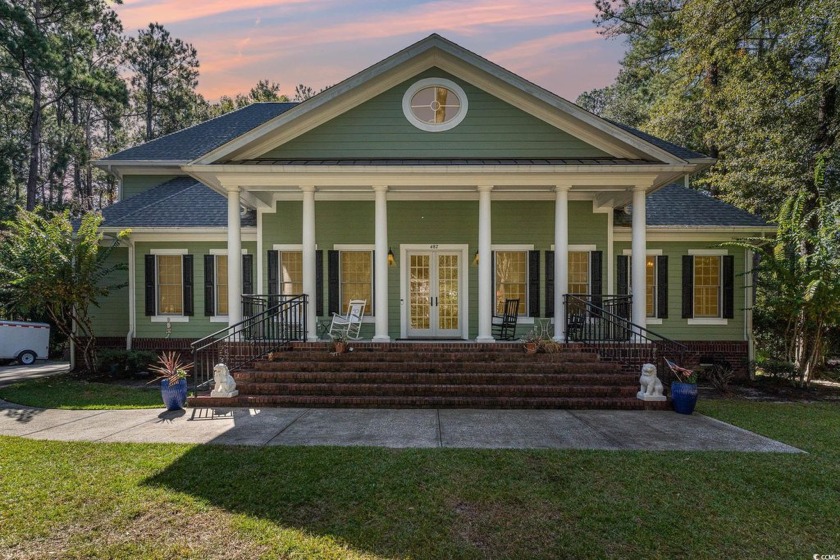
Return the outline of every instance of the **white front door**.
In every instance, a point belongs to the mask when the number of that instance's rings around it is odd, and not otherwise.
[[[406,255],[407,307],[407,327],[406,332],[408,337],[462,337],[463,333],[462,302],[463,287],[462,277],[462,252],[442,250],[409,250]]]

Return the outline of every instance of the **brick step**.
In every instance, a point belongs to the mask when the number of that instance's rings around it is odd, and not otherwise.
[[[341,383],[243,383],[237,386],[242,396],[273,395],[349,396],[408,396],[441,397],[457,396],[464,397],[534,397],[538,398],[557,397],[590,397],[594,398],[615,397],[630,397],[635,395],[638,389],[634,386],[600,386],[586,385],[582,386],[566,385],[549,386],[545,385],[475,385],[453,384],[395,384]]]
[[[348,346],[359,352],[393,353],[410,352],[408,353],[419,352],[470,353],[484,353],[488,352],[501,353],[524,354],[522,343],[518,341],[509,342],[483,343],[466,342],[458,343],[415,343],[405,342],[377,343],[366,341],[352,341],[348,341]],[[310,352],[330,352],[333,346],[331,342],[291,342],[289,351]],[[583,345],[579,344],[563,344],[557,348],[557,353],[572,352],[585,352]]]
[[[613,386],[620,385],[637,387],[637,380],[635,374],[613,373],[595,373],[589,372],[573,374],[519,373],[448,373],[392,372],[388,371],[374,372],[327,372],[323,371],[307,372],[294,371],[284,372],[249,370],[233,373],[238,384],[271,383],[374,383],[450,385],[589,385]]]
[[[435,352],[427,351],[405,352],[384,352],[360,351],[355,350],[341,354],[336,354],[328,350],[316,352],[298,351],[282,351],[273,354],[271,362],[319,361],[344,362],[364,361],[395,362],[407,361],[418,362],[438,361],[467,363],[476,361],[487,362],[515,362],[530,363],[582,362],[589,363],[598,361],[597,354],[589,352],[574,352],[540,353],[533,355],[528,355],[523,352]]]
[[[370,396],[357,397],[345,396],[314,396],[264,395],[262,396],[241,396],[229,399],[204,396],[192,397],[188,400],[189,406],[202,407],[319,407],[360,408],[473,408],[496,409],[613,409],[636,410],[668,410],[671,402],[644,402],[633,397],[627,398],[556,397],[548,398],[522,397],[404,397],[388,396],[384,397]]]
[[[389,362],[333,361],[329,362],[313,361],[297,361],[293,362],[256,362],[252,367],[256,371],[279,372],[289,371],[302,372],[401,372],[434,373],[549,373],[557,374],[590,373],[615,373],[620,371],[620,365],[604,362],[577,363],[551,362],[522,363],[518,362],[470,362],[466,363],[428,362]]]

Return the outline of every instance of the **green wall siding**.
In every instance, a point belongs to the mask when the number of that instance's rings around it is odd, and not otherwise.
[[[125,270],[117,270],[101,283],[101,285],[116,285],[125,284],[125,286],[111,291],[108,296],[100,299],[99,306],[91,306],[88,311],[96,335],[106,337],[125,337],[129,330],[129,290],[127,285],[129,277],[128,266],[128,247],[116,247],[106,261],[106,266],[111,266],[121,263],[126,265]]]
[[[470,338],[477,335],[478,268],[471,263],[478,244],[478,201],[388,201],[388,241],[398,261],[389,271],[389,336],[399,338],[401,309],[400,294],[400,245],[468,244],[468,289]],[[492,244],[533,244],[541,253],[540,282],[541,286],[540,309],[544,310],[544,257],[554,240],[554,201],[494,201],[491,206]],[[327,251],[339,244],[375,244],[375,211],[373,202],[319,202],[315,205],[317,246],[324,251],[324,312],[328,310],[328,280]],[[570,244],[596,244],[596,249],[604,251],[603,277],[606,278],[607,214],[593,214],[591,202],[573,201],[570,205]],[[276,213],[263,215],[264,251],[270,250],[274,244],[301,244],[301,202],[277,202]],[[373,324],[363,326],[363,336],[370,337],[373,333]],[[262,284],[267,287],[267,271],[264,266]]]
[[[466,82],[438,69],[430,69],[356,107],[320,126],[264,154],[264,158],[451,158],[456,157],[501,158],[535,158],[602,157],[608,154],[544,122]],[[461,86],[467,95],[469,106],[465,119],[451,130],[433,133],[420,130],[407,121],[402,109],[402,99],[405,92],[417,80],[430,77],[447,78]]]
[[[210,317],[204,316],[204,255],[209,254],[211,249],[226,249],[226,242],[176,242],[136,243],[135,268],[137,323],[137,338],[163,338],[166,333],[166,323],[152,322],[150,317],[145,315],[145,255],[150,254],[153,249],[187,249],[189,254],[194,255],[194,278],[193,299],[194,315],[190,317],[188,322],[172,322],[172,338],[200,338],[225,327],[226,323],[210,321]],[[256,242],[243,242],[242,246],[251,254],[256,254]],[[256,256],[253,267],[256,275]]]
[[[121,200],[125,200],[170,180],[176,177],[175,175],[125,175],[122,179],[122,196]]]
[[[745,340],[744,328],[745,322],[745,257],[743,249],[727,249],[729,254],[734,256],[735,273],[734,290],[734,318],[728,320],[727,325],[688,325],[688,319],[682,318],[682,257],[688,254],[689,249],[698,249],[719,248],[714,243],[694,242],[647,242],[648,249],[661,249],[663,255],[668,256],[668,317],[663,319],[661,325],[652,324],[647,327],[654,332],[676,340]],[[625,249],[630,249],[630,242],[616,242],[615,247],[615,255],[621,255]],[[617,291],[617,286],[613,286],[613,292]]]

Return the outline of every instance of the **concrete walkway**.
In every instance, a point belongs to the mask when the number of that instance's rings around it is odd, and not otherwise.
[[[536,448],[622,450],[710,450],[797,453],[798,449],[702,415],[685,416],[663,411],[474,410],[464,409],[421,410],[399,409],[255,409],[239,408],[217,409],[201,408],[175,412],[156,410],[77,411],[30,408],[0,401],[0,434],[47,440],[162,443],[202,443],[232,445],[306,445],[371,446],[397,448],[452,448],[519,449]]]
[[[31,366],[20,365],[0,366],[0,387],[24,380],[39,378],[68,372],[70,368],[69,362],[62,362],[44,361],[38,360]]]

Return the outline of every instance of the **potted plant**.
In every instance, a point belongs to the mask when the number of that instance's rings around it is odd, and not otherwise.
[[[182,362],[179,354],[171,350],[160,355],[158,361],[160,365],[152,366],[148,369],[159,375],[152,382],[160,380],[162,401],[168,410],[181,410],[186,403],[187,395],[187,373],[194,365]]]
[[[347,335],[343,333],[333,335],[332,340],[333,347],[333,351],[338,354],[346,353],[347,349]]]
[[[536,354],[539,347],[540,341],[540,337],[535,330],[531,330],[523,337],[522,341],[524,350],[525,350],[526,354]]]
[[[665,361],[675,376],[676,380],[671,383],[671,392],[672,406],[677,413],[691,415],[696,405],[698,393],[697,386],[697,379],[698,377],[696,372],[679,366],[667,360]]]

